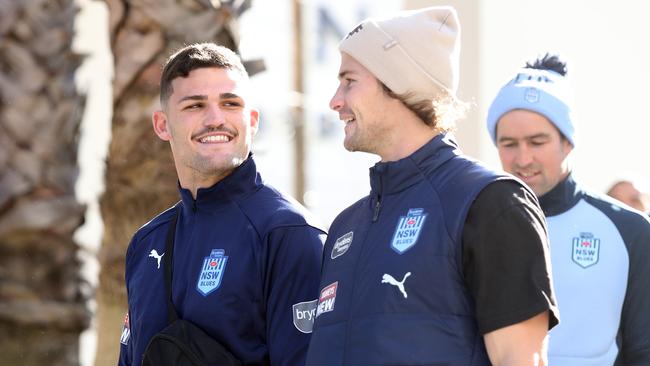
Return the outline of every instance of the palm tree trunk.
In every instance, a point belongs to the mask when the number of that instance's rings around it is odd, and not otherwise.
[[[249,5],[249,1],[226,2],[219,6],[219,1],[133,0],[106,0],[109,7],[111,44],[115,64],[114,95],[114,110],[112,126],[112,136],[106,173],[106,190],[100,202],[105,229],[100,256],[101,270],[98,297],[98,345],[96,366],[115,365],[118,357],[121,326],[127,308],[124,281],[125,252],[132,235],[139,227],[179,199],[176,174],[168,145],[156,138],[151,126],[151,112],[158,107],[159,75],[166,57],[174,50],[190,42],[212,41],[236,50],[236,19]]]
[[[71,50],[74,17],[77,11],[73,0],[47,0],[0,1],[0,358],[3,365],[78,365],[78,351],[79,333],[88,326],[89,316],[82,293],[76,245],[72,236],[83,220],[84,208],[75,200],[74,185],[77,175],[77,147],[78,131],[84,100],[76,91],[73,75],[81,60]]]

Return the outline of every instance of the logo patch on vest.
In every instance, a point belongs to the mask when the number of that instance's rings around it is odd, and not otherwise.
[[[353,238],[353,232],[348,232],[342,236],[337,239],[335,243],[331,252],[331,259],[334,259],[346,253],[351,245]]]
[[[127,346],[130,338],[130,327],[128,311],[125,317],[124,322],[120,338],[120,343]]]
[[[391,245],[392,249],[396,251],[398,254],[402,254],[415,245],[419,236],[422,227],[427,215],[420,207],[416,209],[409,209],[409,210],[406,216],[401,216],[398,221],[397,227],[392,240]]]
[[[318,300],[318,304],[316,313],[316,317],[317,317],[324,313],[333,311],[335,303],[338,281],[327,286],[321,290],[320,295]]]
[[[580,233],[580,237],[574,237],[572,241],[572,260],[582,268],[586,268],[596,264],[599,259],[600,239],[594,237],[592,233]]]
[[[311,301],[297,303],[292,306],[293,314],[293,321],[294,325],[300,332],[305,333],[311,333],[313,329],[313,326],[316,315],[316,310],[318,302],[318,299],[315,299]]]
[[[411,276],[411,272],[407,272],[403,277],[401,281],[397,281],[393,276],[389,274],[384,274],[382,277],[382,282],[381,280],[382,285],[384,283],[397,287],[398,289],[402,294],[405,299],[408,298],[408,295],[405,288],[404,283],[409,276]]]
[[[228,257],[224,255],[225,251],[222,249],[212,249],[210,256],[204,258],[201,271],[197,283],[197,288],[198,292],[205,296],[216,290],[220,285],[226,265]]]

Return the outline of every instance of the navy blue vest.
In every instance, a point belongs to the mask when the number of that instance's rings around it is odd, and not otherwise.
[[[307,360],[307,365],[489,365],[486,349],[477,328],[474,303],[464,284],[461,240],[464,222],[470,206],[480,191],[488,184],[503,177],[474,161],[462,156],[455,143],[446,135],[439,135],[410,156],[395,162],[376,164],[370,171],[372,193],[341,213],[332,224],[325,247],[317,315]]]

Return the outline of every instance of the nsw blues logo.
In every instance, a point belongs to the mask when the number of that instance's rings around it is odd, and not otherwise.
[[[409,209],[407,215],[399,218],[398,224],[391,243],[391,248],[400,254],[402,254],[416,244],[419,235],[427,215],[420,207],[415,209]]]
[[[212,249],[210,256],[204,258],[201,271],[197,283],[197,290],[204,296],[206,296],[217,289],[220,285],[225,270],[228,257],[224,255],[225,251],[221,249]]]
[[[577,264],[583,268],[586,268],[596,264],[599,259],[600,239],[594,237],[593,233],[580,233],[580,237],[574,237],[572,241],[572,260]]]

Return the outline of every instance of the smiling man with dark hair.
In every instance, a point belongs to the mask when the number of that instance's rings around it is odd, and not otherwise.
[[[259,125],[259,113],[249,103],[250,86],[248,76],[239,59],[231,50],[211,43],[189,45],[171,56],[163,70],[161,84],[161,109],[153,113],[153,128],[158,137],[170,144],[177,173],[181,201],[139,229],[130,243],[126,257],[126,282],[129,310],[122,338],[120,365],[140,365],[147,346],[154,335],[168,326],[169,318],[165,274],[169,270],[173,276],[171,282],[171,304],[180,319],[191,323],[220,344],[243,364],[292,366],[304,364],[315,311],[324,231],[308,219],[309,215],[295,200],[283,195],[262,181],[251,152],[253,139]],[[171,254],[166,246],[166,234],[175,221],[175,230],[171,230],[173,261],[166,267]]]

